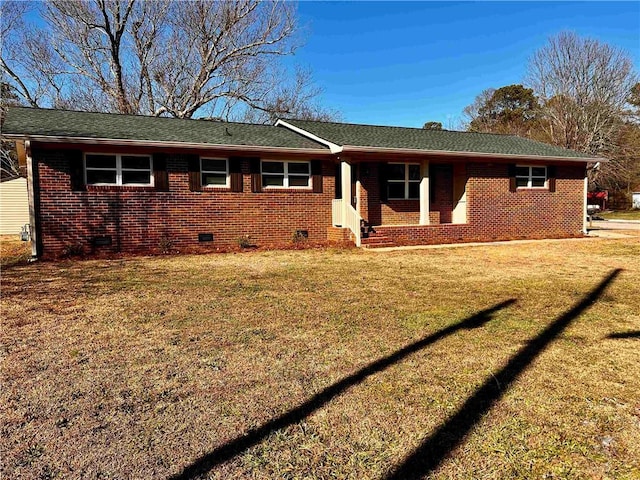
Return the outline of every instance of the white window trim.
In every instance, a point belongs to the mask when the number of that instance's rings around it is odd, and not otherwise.
[[[145,154],[130,154],[128,153],[118,154],[106,152],[83,152],[83,162],[84,182],[86,185],[105,186],[154,186],[153,156]],[[98,171],[113,171],[113,168],[87,168],[87,155],[91,156],[93,155],[116,156],[116,183],[88,183],[87,178],[87,170]],[[122,156],[133,157],[143,157],[149,159],[149,163],[150,183],[122,183],[122,174],[123,170],[122,165]],[[147,171],[147,169],[124,169],[124,171]]]
[[[527,179],[527,186],[517,186],[518,189],[537,189],[539,190],[548,189],[548,167],[545,165],[516,165],[516,169],[520,168],[528,168],[528,175],[526,176],[518,175],[516,170],[516,185],[518,179]],[[532,185],[534,177],[535,178],[539,179],[544,177],[537,175],[532,175],[532,168],[545,168],[544,180],[545,179],[543,186],[534,186]]]
[[[409,187],[410,183],[415,183],[419,185],[422,179],[414,180],[409,180],[409,166],[412,165],[418,166],[421,170],[421,163],[403,162],[389,162],[389,165],[396,165],[398,164],[405,165],[405,176],[404,180],[397,180],[387,179],[387,183],[404,183],[404,198],[387,196],[389,200],[419,200],[419,196],[414,198],[409,197]]]
[[[202,186],[204,188],[230,188],[230,181],[229,162],[229,158],[219,157],[200,157],[200,171]],[[210,184],[204,184],[202,181],[205,173],[220,174],[226,174],[226,180],[224,185]],[[204,170],[202,160],[225,160],[225,171]]]
[[[312,185],[311,162],[306,160],[288,160],[266,159],[261,159],[261,176],[265,176],[280,177],[284,175],[283,186],[265,186],[261,180],[262,188],[267,189],[287,189],[308,190],[312,190]],[[307,186],[289,186],[289,176],[288,167],[290,163],[305,163],[308,165]],[[284,165],[284,173],[279,173],[263,172],[263,166],[264,162],[283,163]],[[293,176],[301,178],[306,175],[295,173]]]

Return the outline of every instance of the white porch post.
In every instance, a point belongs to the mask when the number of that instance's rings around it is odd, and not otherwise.
[[[347,215],[348,209],[351,204],[352,193],[351,190],[351,166],[345,158],[341,162],[341,181],[342,203],[341,207],[342,209],[342,226],[345,227],[347,223]]]
[[[421,164],[422,177],[421,179],[419,191],[420,199],[420,210],[419,225],[426,225],[430,224],[429,215],[429,202],[430,198],[429,183],[429,160],[424,160]]]
[[[35,196],[35,189],[36,187],[34,179],[36,165],[34,165],[34,161],[32,157],[31,144],[29,139],[24,142],[25,148],[27,175],[28,199],[30,223],[29,224],[29,231],[32,254],[32,258],[37,258],[38,254],[37,243],[39,239],[37,237],[38,233],[36,213]]]

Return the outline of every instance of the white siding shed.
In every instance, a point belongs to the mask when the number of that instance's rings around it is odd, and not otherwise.
[[[19,235],[22,226],[29,223],[29,213],[27,187],[27,180],[24,178],[15,178],[17,179],[8,180],[0,183],[0,234],[5,235]]]

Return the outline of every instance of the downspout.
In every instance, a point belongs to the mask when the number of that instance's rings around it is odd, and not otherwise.
[[[587,207],[588,201],[587,197],[588,189],[588,176],[585,171],[584,183],[583,194],[583,234],[587,235],[588,231],[588,227],[587,214],[588,210]]]
[[[31,144],[30,140],[24,140],[27,172],[28,201],[29,207],[29,233],[30,237],[32,254],[31,262],[37,259],[39,255],[38,249],[39,235],[39,225],[37,217],[36,198],[35,168],[31,150]]]

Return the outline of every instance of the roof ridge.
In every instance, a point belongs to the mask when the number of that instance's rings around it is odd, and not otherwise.
[[[463,134],[490,135],[504,137],[511,137],[528,140],[530,139],[511,134],[507,134],[491,132],[479,132],[455,130],[444,129],[440,130],[432,130],[419,127],[411,127],[392,125],[368,124],[348,122],[341,122],[317,120],[291,119],[281,119],[284,121],[294,121],[314,123],[325,124],[360,126],[368,127],[389,128],[408,130],[413,130],[427,132],[456,133]]]
[[[20,105],[6,107],[9,109],[16,109],[38,111],[65,112],[81,114],[94,114],[110,116],[117,116],[135,118],[140,118],[170,120],[195,121],[210,121],[211,123],[225,125],[231,124],[238,125],[244,125],[264,127],[272,127],[275,125],[223,120],[217,120],[202,118],[167,117],[139,114],[129,114],[118,112],[107,112],[80,110],[76,110],[65,108],[37,107],[33,107]]]

